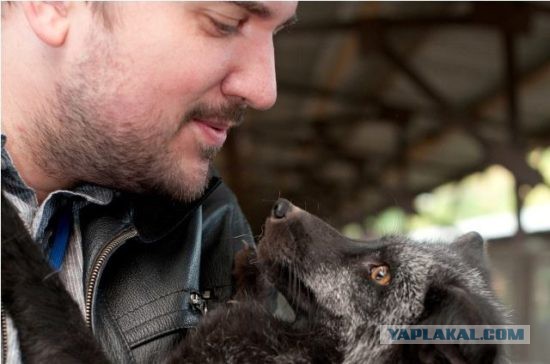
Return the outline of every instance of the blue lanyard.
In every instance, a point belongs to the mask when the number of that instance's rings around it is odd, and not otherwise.
[[[60,215],[55,232],[53,244],[50,251],[49,256],[49,261],[54,270],[59,271],[63,262],[67,246],[69,241],[71,228],[71,218],[72,212],[70,208],[64,208]]]

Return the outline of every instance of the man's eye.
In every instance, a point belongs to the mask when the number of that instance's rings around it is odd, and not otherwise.
[[[227,36],[237,34],[239,30],[240,22],[236,22],[232,24],[229,24],[225,22],[221,22],[213,18],[209,18],[211,24],[214,32],[221,36]]]

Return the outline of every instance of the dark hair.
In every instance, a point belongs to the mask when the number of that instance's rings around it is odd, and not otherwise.
[[[100,1],[94,1],[87,3],[90,5],[93,15],[99,17],[106,29],[111,30],[115,23],[115,15],[114,4],[108,2]]]

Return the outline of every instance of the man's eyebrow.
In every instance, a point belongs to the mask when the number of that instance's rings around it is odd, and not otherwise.
[[[266,6],[260,2],[256,1],[228,1],[231,3],[244,9],[250,13],[259,16],[260,18],[267,19],[273,15],[271,10]],[[282,29],[293,24],[297,22],[297,15],[293,14],[292,16],[278,27],[278,30]]]
[[[229,2],[246,10],[252,14],[259,16],[261,18],[269,18],[273,15],[270,9],[261,3],[257,1],[229,1]]]

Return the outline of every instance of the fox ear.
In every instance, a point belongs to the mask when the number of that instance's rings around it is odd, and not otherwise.
[[[499,310],[490,302],[485,298],[464,289],[451,283],[451,284],[430,287],[426,295],[424,302],[424,311],[421,319],[418,325],[493,325],[502,324],[503,320]]]
[[[456,249],[465,253],[476,255],[484,253],[483,252],[484,241],[482,237],[479,233],[473,231],[459,236],[451,245]]]
[[[485,246],[484,241],[480,234],[476,232],[470,232],[457,238],[450,246],[450,248],[456,251],[464,260],[467,264],[476,269],[482,274],[487,283],[489,279],[489,272],[486,257]]]
[[[429,289],[424,302],[425,307],[423,317],[417,325],[481,325],[502,324],[499,312],[489,303],[484,299],[479,298],[459,287],[451,285],[440,287],[433,287]],[[403,352],[403,357],[413,358],[414,360],[402,362],[434,363],[493,363],[499,355],[499,346],[494,344],[475,345],[461,344],[422,344],[418,345],[404,345]]]

